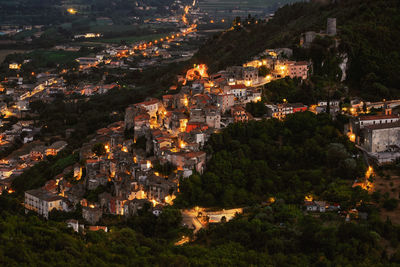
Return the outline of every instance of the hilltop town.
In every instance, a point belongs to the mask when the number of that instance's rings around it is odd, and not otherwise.
[[[67,167],[42,187],[25,192],[25,208],[48,218],[52,210],[71,212],[82,206],[82,219],[91,224],[99,223],[104,213],[129,217],[135,214],[146,205],[151,206],[154,214],[159,215],[165,205],[172,205],[179,190],[179,181],[196,173],[203,174],[211,155],[205,153],[204,146],[211,135],[219,132],[233,123],[267,119],[284,119],[294,113],[309,111],[316,113],[345,114],[350,116],[350,122],[344,132],[352,142],[356,142],[360,149],[379,164],[393,162],[398,156],[398,116],[391,111],[400,105],[400,100],[377,102],[366,102],[356,98],[345,104],[343,99],[322,99],[313,105],[308,106],[301,103],[289,103],[285,98],[279,103],[266,102],[263,92],[264,85],[287,77],[304,83],[312,73],[312,62],[289,60],[294,52],[289,47],[266,50],[241,66],[231,66],[216,73],[209,73],[206,64],[195,65],[184,74],[177,77],[178,84],[169,88],[169,92],[160,98],[147,98],[144,102],[134,103],[125,109],[124,121],[118,121],[96,131],[95,135],[74,152],[79,161]],[[35,121],[21,119],[2,134],[2,149],[12,144],[15,138],[22,138],[23,145],[2,160],[1,177],[1,188],[11,193],[13,179],[47,157],[54,157],[68,145],[62,138],[46,147],[42,141],[36,141],[35,134],[40,133],[40,128],[35,128]],[[63,77],[58,75],[43,73],[36,75],[37,83],[32,90],[27,91],[21,77],[16,79],[17,87],[5,87],[6,94],[17,100],[13,106],[3,103],[2,113],[7,117],[15,114],[20,117],[29,117],[29,104],[39,99],[50,103],[55,94],[91,96],[95,94],[104,94],[111,90],[117,90],[120,86],[116,83],[85,84],[68,90]],[[134,59],[137,53],[160,54],[156,44],[165,40],[161,39],[151,42],[122,47],[108,48],[92,58],[84,57],[77,58],[80,72],[90,74],[103,65],[109,68],[124,68],[122,59]],[[336,36],[336,19],[329,19],[326,33],[306,32],[300,44],[307,47],[317,35]],[[168,44],[195,35],[195,26],[165,38]],[[248,109],[250,103],[262,103],[265,113],[254,117]],[[329,208],[306,199],[307,210],[314,211]],[[354,182],[368,190],[368,179]],[[8,68],[18,70],[21,66],[14,62]],[[363,116],[373,111],[383,114]]]

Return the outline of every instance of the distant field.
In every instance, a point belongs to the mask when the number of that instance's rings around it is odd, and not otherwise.
[[[63,64],[72,62],[77,58],[83,55],[79,52],[67,51],[63,51],[41,50],[36,50],[26,55],[30,58],[35,59],[33,60],[40,62],[42,65],[46,65],[50,63],[55,64]]]
[[[27,51],[25,50],[0,50],[0,63],[2,63],[6,57],[7,55],[15,53],[24,53]]]

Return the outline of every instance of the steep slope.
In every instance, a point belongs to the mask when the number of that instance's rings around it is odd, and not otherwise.
[[[221,34],[208,41],[198,52],[195,56],[195,62],[204,62],[210,65],[211,70],[216,71],[230,65],[239,64],[267,48],[290,47],[298,50],[298,46],[301,33],[312,30],[317,32],[326,28],[326,20],[330,17],[337,17],[338,35],[341,39],[339,51],[348,53],[349,63],[347,82],[354,92],[361,92],[366,97],[372,99],[399,97],[400,93],[399,85],[400,81],[399,73],[400,69],[400,2],[393,0],[343,0],[336,4],[324,5],[313,3],[297,3],[283,7],[277,11],[273,19],[265,23],[257,23],[253,20],[242,22],[243,27],[236,27]]]

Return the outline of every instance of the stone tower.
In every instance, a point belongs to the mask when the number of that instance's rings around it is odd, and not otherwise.
[[[328,18],[327,21],[327,34],[330,36],[335,36],[337,32],[336,29],[336,18]]]
[[[126,108],[125,115],[124,124],[125,130],[129,130],[133,128],[134,127],[134,123],[135,111],[134,107],[130,106]]]

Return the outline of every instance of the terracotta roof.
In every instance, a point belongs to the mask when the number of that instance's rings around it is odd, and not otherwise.
[[[396,121],[398,122],[391,123],[387,123],[377,124],[365,126],[366,129],[374,130],[383,129],[396,128],[400,127],[400,121]]]
[[[235,106],[231,108],[234,110],[232,111],[245,111],[245,109],[243,107],[239,106]]]
[[[135,106],[139,106],[143,105],[146,106],[155,104],[159,102],[159,100],[157,99],[152,99],[147,101],[146,101],[135,104]]]
[[[96,131],[96,133],[100,135],[104,135],[110,132],[110,129],[106,128],[102,128]]]
[[[392,119],[399,118],[398,116],[394,115],[375,115],[371,116],[360,116],[359,119],[361,121],[373,120],[388,119]]]
[[[173,98],[173,95],[163,95],[163,99],[169,99]]]
[[[105,226],[89,226],[89,231],[97,231],[102,230],[106,232],[107,232],[107,227]]]
[[[186,158],[193,158],[201,156],[205,154],[207,154],[203,151],[200,151],[196,152],[189,152],[182,155]]]
[[[290,106],[294,108],[301,108],[308,107],[302,103],[291,103],[287,105]]]
[[[214,82],[219,83],[225,82],[227,80],[225,78],[221,77],[216,79],[215,78]]]
[[[235,85],[231,85],[230,88],[233,89],[246,89],[247,87],[243,84],[237,84]]]
[[[150,118],[150,115],[146,113],[147,114],[140,114],[136,116],[135,115],[134,121],[147,120],[151,119]]]
[[[57,188],[57,182],[55,180],[51,180],[49,181],[45,184],[44,189],[47,191],[51,191],[53,189]]]
[[[300,61],[298,62],[297,62],[293,65],[306,65],[310,64],[306,61]]]

